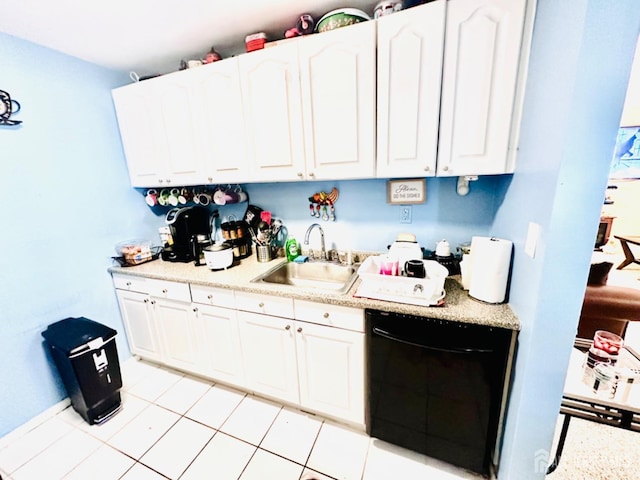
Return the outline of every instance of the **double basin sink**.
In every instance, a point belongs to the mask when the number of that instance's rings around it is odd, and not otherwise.
[[[328,293],[341,294],[347,293],[358,277],[356,265],[344,265],[328,262],[318,261],[305,263],[287,262],[279,264],[252,280],[253,283],[273,284],[290,288],[321,290]]]

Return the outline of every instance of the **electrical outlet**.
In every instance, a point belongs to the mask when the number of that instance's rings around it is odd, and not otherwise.
[[[403,224],[410,224],[412,221],[412,210],[411,206],[402,206],[400,212],[400,223]]]

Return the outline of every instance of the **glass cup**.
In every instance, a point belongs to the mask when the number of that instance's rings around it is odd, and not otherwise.
[[[622,349],[623,344],[623,340],[619,335],[603,330],[599,330],[595,332],[593,343],[593,348],[597,349],[605,353],[605,357],[609,359],[611,364],[615,364],[618,358],[620,350]]]

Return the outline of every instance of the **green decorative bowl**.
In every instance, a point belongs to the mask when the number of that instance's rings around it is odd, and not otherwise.
[[[352,8],[345,8],[334,10],[324,15],[318,22],[316,26],[316,31],[320,33],[370,20],[370,17],[364,12],[360,10]]]

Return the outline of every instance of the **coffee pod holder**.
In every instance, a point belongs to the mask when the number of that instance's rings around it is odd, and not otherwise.
[[[384,275],[380,274],[380,264],[385,260],[383,256],[368,256],[358,270],[358,274],[362,281],[354,296],[366,298],[390,301],[421,306],[435,306],[444,304],[445,291],[444,283],[448,273],[446,268],[434,261],[428,260],[423,260],[426,274],[425,278],[415,278],[402,276]]]

